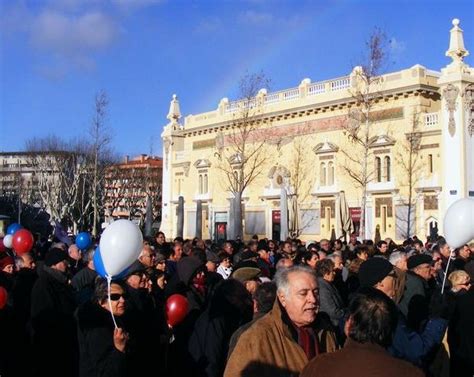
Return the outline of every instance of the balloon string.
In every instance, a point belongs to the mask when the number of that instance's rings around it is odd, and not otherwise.
[[[445,285],[447,276],[448,268],[449,270],[449,265],[450,263],[453,250],[451,250],[450,253],[447,264],[446,268],[444,272],[444,276],[442,285],[441,294],[445,293],[444,292]]]
[[[111,301],[111,285],[112,277],[109,275],[106,276],[107,281],[108,295],[108,299],[109,307],[113,322],[116,329],[118,328],[113,312]]]

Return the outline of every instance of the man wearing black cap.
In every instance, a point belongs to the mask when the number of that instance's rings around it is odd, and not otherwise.
[[[399,306],[401,311],[408,320],[409,323],[416,331],[422,319],[428,317],[428,310],[429,294],[428,281],[431,277],[431,269],[432,257],[426,254],[418,254],[410,257],[407,261],[408,272],[406,278],[405,291]]]
[[[68,256],[66,251],[54,247],[47,252],[42,271],[39,271],[39,277],[32,289],[31,300],[31,320],[33,331],[32,343],[37,371],[36,376],[75,376],[77,372],[77,346],[75,322],[73,314],[76,307],[73,290],[69,283],[66,273],[68,268]]]
[[[391,355],[410,362],[419,367],[425,367],[426,359],[440,344],[445,332],[447,323],[444,319],[431,317],[426,323],[422,330],[416,331],[407,326],[406,318],[400,310],[398,316],[398,321],[394,335],[392,344],[388,349]],[[373,287],[378,289],[383,292],[388,296],[393,298],[394,294],[393,284],[394,282],[393,267],[390,262],[383,258],[371,258],[362,264],[359,271],[359,277],[361,288],[368,287]]]

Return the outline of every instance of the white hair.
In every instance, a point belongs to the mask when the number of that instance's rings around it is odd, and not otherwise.
[[[406,257],[406,253],[405,253],[401,251],[396,251],[390,254],[389,261],[393,266],[396,266],[402,259]]]
[[[285,297],[288,297],[290,288],[290,282],[289,275],[293,273],[305,273],[313,276],[316,281],[316,277],[314,271],[310,267],[302,265],[296,265],[286,268],[282,268],[277,271],[274,277],[274,281],[277,288],[277,292],[283,293]]]

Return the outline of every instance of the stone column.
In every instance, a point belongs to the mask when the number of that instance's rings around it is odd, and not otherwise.
[[[460,199],[470,196],[474,196],[474,136],[470,129],[473,102],[464,100],[474,93],[474,71],[462,60],[470,53],[464,48],[463,32],[459,25],[459,20],[453,19],[450,40],[450,44],[446,55],[452,59],[451,63],[441,70],[442,74],[438,81],[442,98],[441,105],[442,145],[442,199],[440,205],[442,217],[451,204]],[[439,221],[440,228],[444,221]],[[444,229],[439,229],[442,234]]]
[[[289,228],[288,217],[288,206],[287,193],[286,188],[282,187],[281,189],[280,196],[280,240],[285,242],[288,237]]]
[[[197,200],[196,209],[196,228],[195,237],[201,239],[202,237],[202,204],[201,200]]]
[[[177,225],[176,230],[177,228],[176,236],[179,237],[183,237],[184,225],[184,200],[183,196],[179,196],[178,200],[177,213]]]

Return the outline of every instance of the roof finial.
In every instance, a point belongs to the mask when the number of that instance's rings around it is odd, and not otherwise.
[[[177,123],[177,122],[181,117],[179,102],[176,94],[173,94],[172,99],[170,103],[169,112],[167,116],[167,120],[168,119],[173,123]]]
[[[450,42],[449,49],[446,53],[446,55],[452,58],[454,62],[462,62],[464,58],[469,55],[469,51],[465,49],[463,38],[463,30],[459,26],[460,21],[456,18],[452,20],[453,27],[450,31]]]

